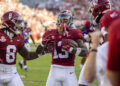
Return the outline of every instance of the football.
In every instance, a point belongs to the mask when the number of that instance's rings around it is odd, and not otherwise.
[[[66,39],[64,40],[69,40],[69,42],[71,46],[71,47],[76,48],[78,47],[78,43],[75,41],[71,39]]]

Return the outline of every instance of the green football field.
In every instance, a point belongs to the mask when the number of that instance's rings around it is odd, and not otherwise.
[[[25,85],[26,86],[45,86],[45,85],[48,75],[50,69],[51,61],[51,55],[49,54],[44,55],[46,56],[41,56],[41,57],[34,60],[27,61],[28,69],[29,67],[28,72],[25,72],[22,68],[21,70],[19,66],[18,63],[22,58],[19,54],[17,57],[17,69]],[[78,78],[79,78],[80,70],[79,66],[80,62],[80,57],[77,57],[75,61],[75,70],[77,77]]]
[[[23,59],[22,58],[18,53],[17,58],[17,69],[23,81],[25,86],[45,86],[48,75],[50,69],[51,63],[51,55],[49,54],[44,55],[46,56],[42,56],[36,59],[27,61],[28,68],[28,72],[25,72],[22,68],[21,70],[18,64],[19,61]],[[76,57],[75,62],[75,72],[78,80],[80,72],[80,69],[79,65],[80,63],[80,59],[81,59],[80,57]]]

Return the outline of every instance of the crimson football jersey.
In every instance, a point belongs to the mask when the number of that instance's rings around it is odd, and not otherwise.
[[[108,28],[110,28],[108,35],[109,46],[108,47],[108,56],[107,69],[111,71],[119,72],[120,70],[120,18],[116,20],[111,24],[112,25]],[[119,79],[118,86],[120,86],[120,81]]]
[[[4,32],[0,30],[0,57],[2,60],[2,64],[10,64],[8,65],[16,64],[16,56],[17,52],[24,44],[24,39],[23,35],[18,35],[11,39],[12,38],[8,38],[10,37],[4,33]]]
[[[114,21],[110,27],[110,29],[108,35],[109,46],[108,55],[108,60],[107,67],[109,70],[116,71],[120,71],[120,26],[119,28],[120,24],[120,19],[119,19],[115,21]]]
[[[71,54],[67,51],[61,48],[63,47],[61,45],[62,39],[71,39],[75,41],[79,39],[83,39],[83,35],[79,29],[71,29],[68,31],[63,32],[65,33],[59,34],[57,29],[52,29],[54,30],[50,30],[46,31],[44,35],[43,34],[43,39],[46,38],[47,38],[51,41],[48,42],[54,43],[54,48],[52,52],[52,64],[60,65],[67,66],[74,66],[74,64],[75,54]]]

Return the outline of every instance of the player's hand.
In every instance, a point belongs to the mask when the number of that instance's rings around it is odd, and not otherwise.
[[[54,48],[54,43],[55,45],[54,39],[50,34],[48,37],[47,35],[44,39],[43,37],[42,43],[48,52],[52,52]]]
[[[48,43],[53,43],[54,41],[52,37],[50,36],[48,36],[42,39],[42,44],[43,46],[47,46]]]
[[[42,43],[41,41],[42,46],[44,46],[45,47],[49,41],[49,39],[42,39]]]
[[[61,43],[63,49],[67,50],[68,52],[71,47],[69,40],[65,39],[63,39],[62,41],[62,45]]]
[[[94,32],[90,34],[91,38],[92,44],[93,47],[97,48],[100,42],[100,38],[102,37],[102,33],[99,31],[95,31],[97,32]]]
[[[52,52],[54,51],[54,47],[55,47],[54,43],[48,43],[46,46],[47,51],[51,53]]]

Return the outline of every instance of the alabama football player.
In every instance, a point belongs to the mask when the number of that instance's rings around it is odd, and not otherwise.
[[[92,46],[90,45],[91,43],[90,35],[89,34],[95,31],[95,29],[92,23],[88,20],[87,19],[84,23],[84,26],[82,30],[83,36],[84,34],[85,43],[88,43],[86,44],[89,51],[90,48]]]
[[[95,57],[89,57],[87,64],[86,62],[86,65],[85,69],[88,70],[84,72],[86,80],[89,82],[93,81],[94,79],[93,75],[94,76],[98,76],[97,77],[99,81],[99,83],[98,81],[99,86],[112,86],[108,79],[108,77],[106,75],[106,66],[107,62],[108,46],[108,41],[107,43],[108,36],[107,38],[107,33],[109,30],[110,25],[113,23],[114,23],[115,20],[120,19],[120,12],[116,10],[113,10],[109,11],[105,14],[104,14],[100,20],[100,25],[101,23],[103,27],[100,29],[104,29],[104,31],[101,31],[104,38],[106,39],[104,44],[103,44],[97,48],[97,47],[95,48],[99,51],[97,52]],[[88,77],[88,72],[92,74],[89,76]],[[88,65],[92,65],[90,66],[88,68]],[[93,65],[96,64],[96,66]],[[93,78],[88,78],[91,77]]]
[[[90,35],[89,34],[94,31],[95,31],[93,25],[94,24],[90,24],[92,23],[88,20],[86,20],[83,25],[83,27],[81,27],[82,32],[84,36],[85,41],[84,42],[87,47],[88,51],[89,51],[91,46],[91,42]],[[83,57],[81,60],[80,69],[82,69],[84,64],[86,60],[86,57]]]
[[[27,27],[29,28],[26,27],[22,32],[22,34],[23,34],[25,39],[24,40],[26,49],[29,51],[31,51],[31,48],[29,43],[29,39],[30,37],[32,41],[35,46],[35,42],[32,36],[32,32],[31,28]],[[24,59],[20,61],[19,64],[19,65],[22,70],[23,67],[25,71],[28,71],[27,64],[26,60]],[[27,24],[24,25],[27,26]],[[23,66],[24,63],[24,68]],[[25,23],[26,23],[26,22],[25,21]]]
[[[91,19],[93,22],[94,26],[97,26],[95,27],[96,29],[99,28],[99,23],[101,18],[107,11],[111,10],[110,1],[108,0],[93,0],[91,3],[90,10],[89,10],[91,15]],[[90,83],[88,83],[85,78],[84,74],[85,68],[83,68],[80,75],[79,80],[79,86],[81,86],[88,85],[88,86],[92,84]],[[100,24],[100,26],[101,26],[101,25]],[[102,41],[103,41],[103,40],[102,39]],[[84,65],[84,67],[85,67],[85,66]]]
[[[113,86],[120,86],[120,77],[119,79],[120,75],[120,66],[117,65],[120,65],[120,43],[119,45],[120,41],[120,33],[119,35],[120,31],[120,19],[116,19],[118,20],[115,20],[114,24],[113,22],[112,25],[111,24],[110,29],[108,35],[108,43],[109,41],[108,50],[108,55],[107,70],[107,75],[112,85]]]
[[[111,9],[111,5],[109,0],[92,0],[90,6],[89,11],[91,15],[91,20],[92,20],[94,25],[99,24],[99,21],[104,14],[109,10]]]
[[[37,58],[39,55],[40,57],[40,45],[39,48],[35,51],[37,52],[28,52],[26,48],[24,46],[24,38],[20,31],[22,30],[20,29],[23,29],[22,25],[23,21],[22,17],[16,12],[12,11],[7,11],[9,12],[4,13],[2,17],[2,28],[0,30],[0,86],[6,86],[4,85],[11,86],[24,86],[23,82],[22,82],[18,73],[16,69],[16,65],[15,67],[16,61],[16,56],[17,52],[22,56],[27,59],[29,60]]]
[[[59,23],[57,27],[57,29],[54,29],[48,30],[44,33],[41,45],[44,47],[46,47],[52,55],[52,63],[48,78],[46,85],[47,86],[62,86],[63,83],[63,86],[78,86],[77,80],[74,69],[74,60],[76,55],[85,56],[86,56],[86,51],[87,51],[86,47],[83,46],[83,35],[79,29],[70,29],[66,24],[57,22]],[[78,46],[76,45],[77,43],[78,45]],[[62,20],[61,18],[60,20]],[[79,45],[79,49],[78,47]]]

